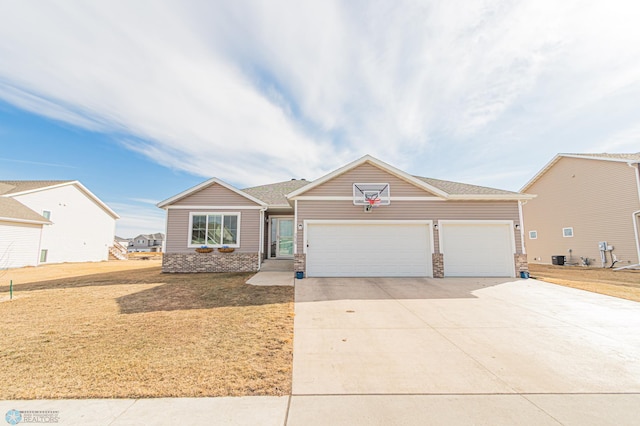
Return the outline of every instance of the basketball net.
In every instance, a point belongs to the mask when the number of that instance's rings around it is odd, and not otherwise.
[[[367,199],[367,201],[372,208],[378,206],[381,200],[378,198],[369,198],[371,199]]]

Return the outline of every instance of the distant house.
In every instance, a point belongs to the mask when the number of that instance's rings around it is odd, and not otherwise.
[[[522,188],[522,192],[537,194],[537,198],[527,201],[523,208],[526,247],[530,263],[565,263],[600,267],[607,266],[626,266],[640,263],[640,153],[630,154],[558,154]]]
[[[156,233],[152,234],[141,234],[129,240],[128,248],[128,252],[163,252],[162,248],[164,241],[165,237],[163,233]]]
[[[264,259],[292,259],[292,270],[312,277],[385,277],[398,276],[421,277],[489,276],[514,277],[528,270],[522,243],[520,209],[522,201],[531,200],[532,196],[503,190],[415,176],[367,155],[314,181],[294,180],[241,189],[213,178],[157,204],[167,211],[167,237],[163,263],[163,272],[218,272],[259,270]]]
[[[114,244],[115,221],[120,217],[78,181],[0,181],[0,268],[10,268],[26,266],[34,266],[45,263],[100,261],[108,259],[110,247]]]

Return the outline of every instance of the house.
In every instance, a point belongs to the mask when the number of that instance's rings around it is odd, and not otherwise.
[[[523,208],[526,227],[526,243],[529,259],[532,263],[585,265],[598,267],[611,266],[627,266],[640,263],[640,177],[639,173],[640,153],[630,154],[558,154],[522,188],[522,192],[537,194],[537,198],[527,201]]]
[[[10,268],[26,266],[34,266],[45,263],[100,261],[108,259],[109,249],[114,243],[115,221],[120,217],[78,181],[0,181],[0,268]]]
[[[163,260],[163,272],[194,272],[257,271],[264,259],[294,259],[294,269],[312,277],[387,276],[435,277],[452,276],[496,276],[513,277],[528,269],[522,238],[521,201],[534,198],[529,195],[478,186],[414,176],[367,155],[314,181],[294,180],[243,189],[236,188],[215,177],[159,203],[167,213],[166,249]],[[217,247],[228,246],[234,253],[199,253],[194,250],[202,246]]]
[[[164,233],[155,233],[153,234],[141,234],[129,240],[128,247],[128,252],[162,252],[162,249],[164,241]]]

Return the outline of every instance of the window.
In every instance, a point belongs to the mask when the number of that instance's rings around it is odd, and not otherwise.
[[[42,249],[40,253],[40,261],[41,263],[45,263],[47,262],[47,258],[48,250],[46,249]]]
[[[532,239],[537,239],[537,231],[533,230],[534,231],[529,231],[529,238]]]
[[[51,212],[46,210],[44,210],[42,214],[42,215],[45,219],[50,220],[51,214]]]
[[[571,227],[567,227],[569,228],[564,228],[562,229],[563,235],[563,237],[573,237],[573,228]]]
[[[239,235],[240,213],[191,213],[191,233],[189,242],[189,246],[199,246],[203,245],[212,246],[218,246],[227,245],[233,247],[239,247]]]

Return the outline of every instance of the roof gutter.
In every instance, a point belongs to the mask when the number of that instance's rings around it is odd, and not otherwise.
[[[5,217],[0,217],[0,221],[11,222],[23,223],[32,224],[38,224],[45,225],[52,224],[52,222],[48,220],[38,221],[40,220],[32,220],[15,218]]]

